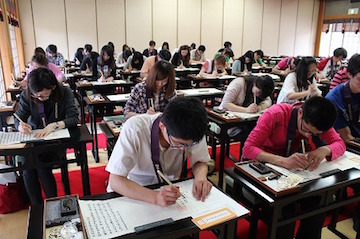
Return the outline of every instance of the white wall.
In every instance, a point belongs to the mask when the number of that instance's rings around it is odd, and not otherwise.
[[[66,58],[72,59],[76,49],[87,43],[92,44],[97,51],[110,40],[114,43],[117,52],[121,52],[121,46],[125,43],[140,51],[146,48],[151,39],[155,40],[158,48],[164,41],[168,41],[171,49],[194,42],[198,45],[203,44],[207,47],[206,54],[210,59],[218,49],[222,47],[224,41],[231,41],[236,58],[248,50],[262,49],[266,55],[313,55],[317,20],[320,0],[18,0],[26,60],[30,59],[35,47],[40,46],[44,48],[50,43],[57,44],[59,52],[63,53]]]

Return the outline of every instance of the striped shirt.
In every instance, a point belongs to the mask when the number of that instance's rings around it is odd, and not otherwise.
[[[147,111],[150,107],[147,97],[146,90],[146,84],[145,82],[141,82],[136,85],[135,86],[131,92],[131,93],[128,100],[127,101],[123,110],[124,115],[126,116],[126,114],[130,112],[134,112],[139,114],[146,113]],[[177,95],[176,90],[175,90],[170,98],[166,98],[165,93],[165,88],[162,88],[158,96],[153,96],[154,102],[154,110],[157,112],[163,112],[166,106],[170,100],[174,99]]]
[[[335,75],[331,82],[330,90],[331,90],[342,83],[348,82],[349,78],[347,74],[347,68],[345,68],[343,69],[338,71]]]

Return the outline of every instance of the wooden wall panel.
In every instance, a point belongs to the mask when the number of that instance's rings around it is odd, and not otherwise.
[[[153,0],[153,39],[156,43],[156,48],[161,47],[162,43],[165,41],[169,43],[169,47],[174,47],[178,46],[177,41],[177,4],[178,0]]]
[[[279,27],[280,19],[281,1],[277,0],[264,0],[264,5],[263,24],[261,38],[261,48],[265,55],[273,56],[277,56],[279,39],[279,31],[280,31]]]
[[[232,49],[236,58],[240,56],[245,52],[242,52],[243,29],[244,13],[244,0],[224,0],[224,13],[223,36],[223,42],[228,41],[232,42]]]
[[[86,44],[91,44],[96,52],[97,49],[96,28],[96,18],[87,17],[83,14],[78,14],[83,12],[93,16],[95,15],[95,0],[65,0],[65,4],[67,29],[68,44],[69,54],[70,60],[73,60],[77,48],[82,47]]]
[[[297,16],[298,0],[282,0],[281,12],[280,23],[280,32],[279,36],[278,55],[287,55],[291,56],[294,55],[295,39],[296,26]]]
[[[97,26],[98,49],[99,52],[104,44],[105,45],[110,41],[114,43],[115,47],[115,51],[118,53],[122,52],[122,45],[126,43],[125,28],[125,0],[96,0],[97,22],[98,28]],[[136,28],[139,29],[139,27]]]
[[[223,1],[215,0],[202,0],[202,8],[201,31],[201,39],[202,43],[206,46],[206,52],[207,58],[212,58],[215,53],[223,46],[222,37],[222,32],[223,10]]]
[[[242,52],[246,52],[248,50],[256,50],[260,49],[261,45],[262,22],[263,14],[263,0],[245,0],[244,17],[243,40]]]
[[[141,52],[148,47],[148,42],[153,39],[152,26],[152,8],[151,1],[147,0],[125,0],[126,12],[126,30],[127,42],[133,47],[137,50]]]
[[[69,54],[67,40],[67,34],[65,16],[65,8],[63,0],[32,0],[34,23],[35,33],[35,37],[36,45],[45,49],[50,44],[55,44],[57,47],[59,52],[63,54],[65,58],[69,59]]]

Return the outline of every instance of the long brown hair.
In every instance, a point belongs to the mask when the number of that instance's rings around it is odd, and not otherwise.
[[[156,81],[165,80],[163,79],[168,78],[168,83],[164,86],[165,88],[165,94],[166,98],[168,98],[172,96],[174,91],[176,87],[175,75],[175,71],[173,65],[167,61],[162,60],[157,62],[156,62],[154,66],[151,68],[148,76],[146,79],[146,85],[149,90],[153,92],[157,91],[156,90]]]

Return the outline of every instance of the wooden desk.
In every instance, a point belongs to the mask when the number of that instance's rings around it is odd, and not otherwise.
[[[86,103],[83,98],[87,95],[86,92],[92,90],[96,91],[97,93],[106,92],[112,92],[116,90],[117,89],[119,89],[119,92],[123,93],[127,93],[131,91],[131,87],[134,86],[134,82],[127,80],[114,80],[114,82],[109,84],[100,84],[96,82],[88,82],[85,84],[81,82],[76,82],[75,84],[76,88],[75,93],[75,97],[78,101],[80,106],[80,113],[81,123],[85,125],[85,107]]]
[[[120,95],[115,95],[120,97],[123,96],[125,97],[115,101],[111,101],[107,96],[102,96],[105,100],[101,102],[91,102],[87,96],[83,97],[83,99],[86,105],[88,105],[89,109],[89,114],[91,130],[91,134],[94,140],[93,143],[92,152],[96,162],[99,162],[98,143],[96,120],[97,117],[109,116],[114,115],[114,111],[113,110],[115,106],[123,106],[125,105],[127,100],[126,96],[130,95],[128,94],[118,94]]]
[[[231,75],[227,75],[219,77],[216,76],[212,77],[206,77],[195,75],[188,75],[189,80],[195,83],[195,88],[200,88],[200,83],[202,82],[206,82],[218,84],[223,84],[229,83],[234,79],[237,77]]]
[[[0,104],[5,104],[0,106],[0,130],[2,130],[6,132],[8,131],[8,126],[9,126],[7,122],[7,117],[11,116],[15,111],[15,109],[17,102],[15,101],[10,101],[6,102],[0,102]],[[11,105],[6,105],[8,104],[13,104]]]
[[[151,229],[147,231],[140,234],[132,233],[121,236],[116,238],[130,239],[137,238],[147,239],[151,238],[162,239],[178,238],[192,234],[192,239],[199,239],[200,229],[192,222],[190,217],[178,220],[173,223],[163,227]],[[27,238],[29,239],[38,238],[42,238],[43,218],[43,205],[30,206],[28,219]],[[212,230],[217,233],[217,238],[222,239],[236,239],[237,224],[237,220],[240,218],[236,218],[210,228],[207,230]],[[114,192],[112,193],[108,193],[91,196],[87,196],[80,199],[82,200],[104,200],[118,197],[122,196]],[[157,184],[158,185],[154,185],[146,186],[152,189],[158,188],[161,185]]]
[[[21,93],[24,89],[23,87],[19,87],[9,86],[6,91],[6,93],[10,93],[11,95],[11,100],[13,101],[17,101],[17,95],[21,94]]]
[[[208,118],[210,122],[214,122],[216,124],[220,127],[220,133],[212,132],[219,140],[220,142],[220,157],[219,178],[218,185],[221,189],[223,185],[223,184],[224,162],[225,164],[225,146],[226,142],[228,142],[230,138],[227,132],[227,130],[233,127],[238,126],[245,126],[254,127],[256,124],[258,117],[251,119],[244,120],[240,118],[234,118],[229,120],[219,116],[213,113],[211,113],[211,110],[208,110]],[[216,155],[216,151],[215,150],[211,153]]]
[[[232,191],[247,208],[251,208],[250,229],[250,238],[256,238],[257,222],[260,218],[268,223],[269,228],[268,237],[270,239],[276,238],[276,232],[277,228],[294,222],[299,219],[302,219],[332,210],[353,202],[356,202],[360,200],[360,195],[356,195],[349,197],[344,197],[347,187],[355,184],[360,183],[360,171],[354,168],[346,170],[331,176],[314,180],[301,186],[299,192],[280,197],[276,197],[270,193],[245,174],[235,168],[230,168],[225,170],[225,173],[231,177],[234,181],[234,186]],[[281,210],[283,206],[297,202],[302,199],[313,196],[320,196],[321,198],[318,208],[310,211],[297,213],[291,217],[281,219]],[[259,203],[255,204],[242,194],[243,188],[250,192],[254,195],[256,199],[260,201]],[[270,210],[270,214],[265,215],[261,212],[264,206]],[[332,197],[335,193],[336,198]]]
[[[62,139],[40,142],[42,143],[30,143],[26,144],[24,148],[0,149],[0,155],[4,156],[21,155],[26,158],[24,165],[4,169],[0,169],[0,173],[21,171],[27,169],[33,169],[41,167],[47,167],[55,165],[60,165],[72,163],[77,162],[81,167],[81,171],[84,195],[90,195],[90,188],[87,157],[86,147],[86,143],[92,142],[92,138],[86,126],[83,125],[78,127],[73,128],[69,128],[69,132],[71,137],[68,139]],[[37,160],[39,155],[45,152],[60,150],[65,150],[69,148],[75,149],[75,159],[71,159],[53,162],[44,163]]]
[[[214,88],[196,88],[198,89],[193,89],[179,90],[177,91],[178,95],[178,96],[191,97],[195,97],[200,99],[201,100],[206,100],[206,106],[209,99],[211,103],[211,106],[215,105],[215,98],[219,97],[223,97],[225,91]]]

